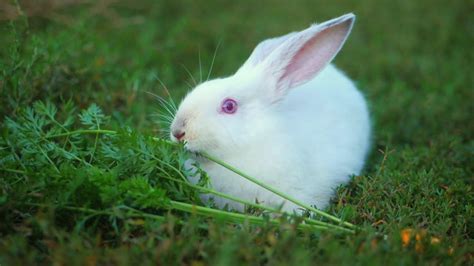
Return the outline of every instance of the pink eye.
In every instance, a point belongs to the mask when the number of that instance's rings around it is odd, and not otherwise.
[[[237,107],[238,107],[237,103],[234,99],[228,98],[222,102],[221,109],[224,113],[231,114],[235,113],[237,111]]]

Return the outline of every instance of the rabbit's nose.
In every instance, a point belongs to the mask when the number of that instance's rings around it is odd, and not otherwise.
[[[183,140],[182,139],[185,135],[185,131],[178,129],[174,129],[172,133],[175,138],[179,141]]]

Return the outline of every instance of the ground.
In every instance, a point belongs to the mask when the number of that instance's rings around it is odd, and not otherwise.
[[[307,1],[160,1],[12,1],[0,2],[0,131],[2,135],[0,165],[0,265],[59,264],[155,264],[226,265],[255,264],[300,265],[319,264],[419,264],[472,265],[474,250],[473,234],[474,112],[474,54],[472,50],[474,39],[473,3],[468,1],[379,1],[371,0],[339,2]],[[230,225],[219,219],[156,210],[145,197],[145,204],[135,206],[144,212],[161,214],[164,220],[143,217],[134,219],[114,213],[84,214],[80,210],[66,209],[64,205],[103,210],[127,203],[127,198],[106,198],[100,189],[109,185],[103,177],[112,157],[126,154],[125,144],[103,137],[71,140],[71,145],[87,154],[79,159],[85,164],[54,164],[69,155],[75,161],[74,152],[52,156],[52,164],[39,155],[41,149],[29,151],[18,147],[35,147],[34,136],[24,132],[35,128],[19,128],[15,126],[38,122],[56,107],[59,119],[67,120],[67,110],[83,110],[80,122],[86,126],[88,117],[100,117],[91,106],[94,102],[110,118],[104,127],[111,130],[128,128],[134,132],[126,141],[129,148],[139,145],[154,145],[133,136],[159,136],[160,127],[153,117],[159,108],[159,102],[149,92],[167,97],[159,81],[164,83],[175,100],[180,100],[196,79],[229,75],[241,65],[257,43],[266,38],[305,28],[310,24],[341,15],[352,11],[358,16],[353,32],[334,63],[355,80],[369,102],[373,124],[373,146],[364,172],[339,189],[328,211],[361,227],[355,235],[326,232],[301,232],[288,223],[280,226],[240,224]],[[149,180],[133,172],[133,181],[119,179],[120,184],[149,189]],[[167,191],[167,197],[188,202],[196,196],[186,192]],[[128,157],[120,157],[114,171],[131,172],[134,166],[127,169]],[[108,141],[124,153],[96,149]],[[164,160],[174,154],[166,150],[156,156]],[[28,106],[35,106],[36,114],[28,117]],[[151,188],[150,195],[162,195],[160,190]],[[213,54],[221,43],[214,61]],[[144,167],[143,172],[156,174]]]

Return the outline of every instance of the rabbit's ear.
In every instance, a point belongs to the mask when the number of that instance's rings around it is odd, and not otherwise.
[[[272,52],[279,46],[291,37],[297,34],[297,32],[293,32],[291,33],[277,37],[268,39],[261,42],[257,45],[250,56],[241,68],[242,69],[247,68],[245,67],[255,66],[257,65],[266,59],[268,55]]]
[[[348,36],[355,20],[355,15],[351,13],[322,23],[312,26],[305,30],[292,35],[281,44],[268,55],[263,63],[264,70],[276,84],[276,92],[278,98],[286,94],[289,89],[302,84],[310,80],[332,60],[341,48]]]

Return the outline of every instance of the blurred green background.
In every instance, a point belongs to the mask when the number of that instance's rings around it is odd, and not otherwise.
[[[322,21],[352,11],[358,16],[353,33],[335,63],[357,82],[371,104],[375,122],[378,134],[383,134],[380,139],[409,142],[425,141],[440,134],[454,134],[466,138],[473,129],[473,123],[465,123],[471,110],[473,76],[472,71],[473,54],[471,46],[473,39],[473,21],[469,20],[473,5],[470,1],[447,4],[443,1],[379,1],[365,0],[355,2],[291,1],[155,1],[20,1],[20,12],[14,2],[2,4],[1,43],[2,89],[1,110],[4,115],[13,112],[19,105],[46,98],[57,100],[72,98],[83,106],[95,101],[111,112],[116,112],[124,121],[140,128],[150,128],[148,113],[152,113],[157,104],[146,91],[164,95],[156,76],[163,81],[177,100],[183,95],[191,81],[183,65],[198,79],[199,73],[199,53],[201,57],[203,76],[207,77],[213,54],[220,41],[222,46],[217,53],[212,77],[232,74],[245,60],[257,43],[267,38],[302,29],[315,22]]]
[[[423,228],[442,239],[444,249],[423,254],[402,249],[396,241],[361,250],[360,262],[381,262],[389,258],[395,263],[472,263],[473,249],[472,239],[474,151],[474,104],[474,26],[472,1],[412,0],[397,1],[379,0],[344,1],[151,1],[73,0],[15,1],[2,0],[0,6],[0,123],[8,116],[14,116],[19,109],[38,100],[49,100],[59,105],[71,98],[80,108],[96,103],[114,118],[115,126],[130,126],[148,134],[158,134],[159,127],[152,117],[159,108],[158,102],[148,92],[167,97],[158,79],[164,83],[174,99],[179,101],[192,86],[192,78],[207,77],[216,47],[220,44],[210,77],[230,75],[242,64],[257,44],[264,39],[302,29],[315,22],[320,22],[353,11],[357,16],[355,27],[347,43],[334,63],[355,80],[369,102],[374,126],[373,150],[364,176],[358,177],[347,188],[341,188],[331,209],[336,210],[343,204],[350,204],[358,223],[371,227],[381,227],[396,236],[402,227]],[[290,245],[289,251],[259,247],[263,252],[293,252],[294,256],[283,256],[274,263],[296,263],[302,256],[310,262],[319,257],[329,263],[352,263],[352,255],[358,252],[360,241],[326,237],[315,244],[306,238],[301,244],[307,250],[300,254],[298,245]],[[238,241],[227,235],[210,241],[222,241],[231,246],[231,255],[217,252],[218,246],[197,237],[190,242],[203,247],[205,255],[196,255],[196,263],[232,260],[250,263]],[[175,259],[183,264],[192,264],[192,260],[183,260],[178,250]],[[75,247],[72,242],[64,246],[65,252]],[[128,249],[118,244],[118,252]],[[447,251],[450,247],[455,250],[454,254]],[[317,252],[307,253],[313,247]]]

